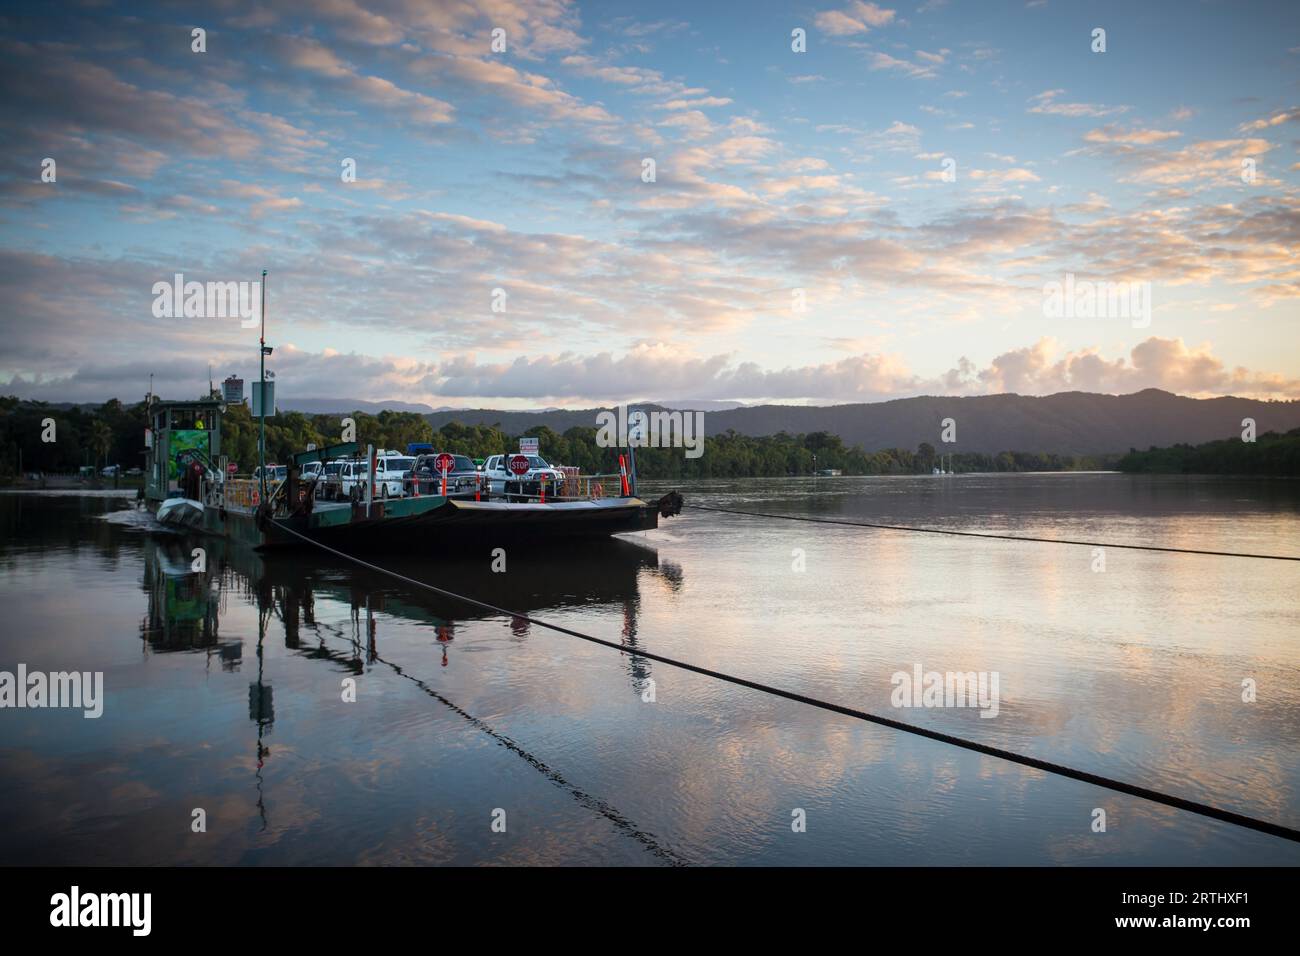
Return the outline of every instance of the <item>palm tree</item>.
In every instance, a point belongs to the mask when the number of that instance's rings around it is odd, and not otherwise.
[[[113,440],[113,434],[111,428],[101,420],[96,420],[91,426],[90,444],[97,456],[103,460],[104,465],[108,465],[106,459]]]

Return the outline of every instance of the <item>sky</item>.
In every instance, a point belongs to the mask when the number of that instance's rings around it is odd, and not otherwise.
[[[1239,0],[1164,3],[965,0],[881,3],[295,0],[158,3],[108,2],[7,6],[0,16],[0,393],[53,401],[140,400],[150,386],[165,398],[191,398],[230,374],[257,378],[258,332],[233,316],[160,314],[158,282],[253,282],[267,269],[267,338],[281,406],[295,397],[417,401],[437,407],[583,407],[634,400],[841,403],[935,394],[1168,391],[1300,400],[1300,3]],[[1049,290],[1111,283],[1134,309],[1049,309]]]

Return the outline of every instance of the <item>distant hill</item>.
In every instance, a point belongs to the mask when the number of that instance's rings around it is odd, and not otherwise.
[[[345,414],[349,412],[359,411],[374,415],[384,410],[427,414],[449,410],[445,408],[436,409],[426,404],[401,401],[367,401],[351,399],[327,399],[306,398],[302,399],[287,399],[276,404],[281,411],[296,411],[311,415],[322,414]]]
[[[646,404],[668,409],[698,410],[711,411],[729,410],[746,407],[745,403],[733,401],[707,400],[685,400],[678,400],[651,402]]]
[[[874,403],[827,406],[762,405],[704,412],[706,436],[731,430],[749,436],[825,431],[839,436],[848,446],[861,445],[866,451],[895,447],[915,449],[923,440],[946,452],[1028,451],[1080,455],[1096,455],[1182,443],[1196,444],[1240,435],[1242,418],[1255,418],[1258,433],[1300,428],[1300,402],[1267,402],[1231,397],[1200,399],[1181,397],[1156,388],[1126,395],[1067,392],[1041,397],[1002,395],[967,397],[918,397]],[[466,424],[497,424],[508,434],[518,434],[542,424],[560,433],[574,426],[595,427],[598,409],[527,412],[480,409],[445,410],[425,415],[435,429],[453,420]],[[957,442],[940,446],[941,421],[946,418],[955,419]],[[640,404],[635,407],[650,410],[658,406]]]

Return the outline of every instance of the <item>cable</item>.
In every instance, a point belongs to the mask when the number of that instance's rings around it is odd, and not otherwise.
[[[799,515],[746,511],[692,504],[691,509],[752,517],[761,517],[820,524],[839,525],[872,529],[1004,540],[1159,552],[1284,561],[1300,561],[1300,556],[1219,551],[1158,546],[1085,541],[957,530],[848,521],[840,519],[815,518]]]
[[[484,720],[473,715],[434,689],[426,681],[405,672],[401,667],[373,651],[368,651],[368,656],[392,669],[397,675],[415,684],[426,694],[441,703],[473,726],[522,759],[553,783],[567,791],[579,804],[604,816],[612,825],[638,842],[655,856],[673,866],[685,866],[690,863],[670,847],[661,844],[653,834],[642,829],[617,809],[604,800],[579,788],[508,736],[498,731]],[[318,633],[341,630],[319,622],[313,625]],[[352,638],[337,632],[335,637],[352,643]]]
[[[629,649],[624,645],[544,621],[440,588],[368,562],[314,540],[276,521],[276,528],[324,551],[390,577],[458,601],[619,651],[821,709],[930,739],[1147,800],[1299,843],[1300,830],[1073,768],[832,703],[640,649]]]

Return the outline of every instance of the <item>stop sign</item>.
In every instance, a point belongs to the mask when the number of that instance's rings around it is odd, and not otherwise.
[[[451,471],[454,466],[454,460],[453,456],[447,453],[443,453],[438,455],[435,461],[437,470],[444,473]]]
[[[521,454],[513,455],[509,460],[508,465],[510,471],[517,476],[523,476],[529,469],[529,463],[527,457]]]

